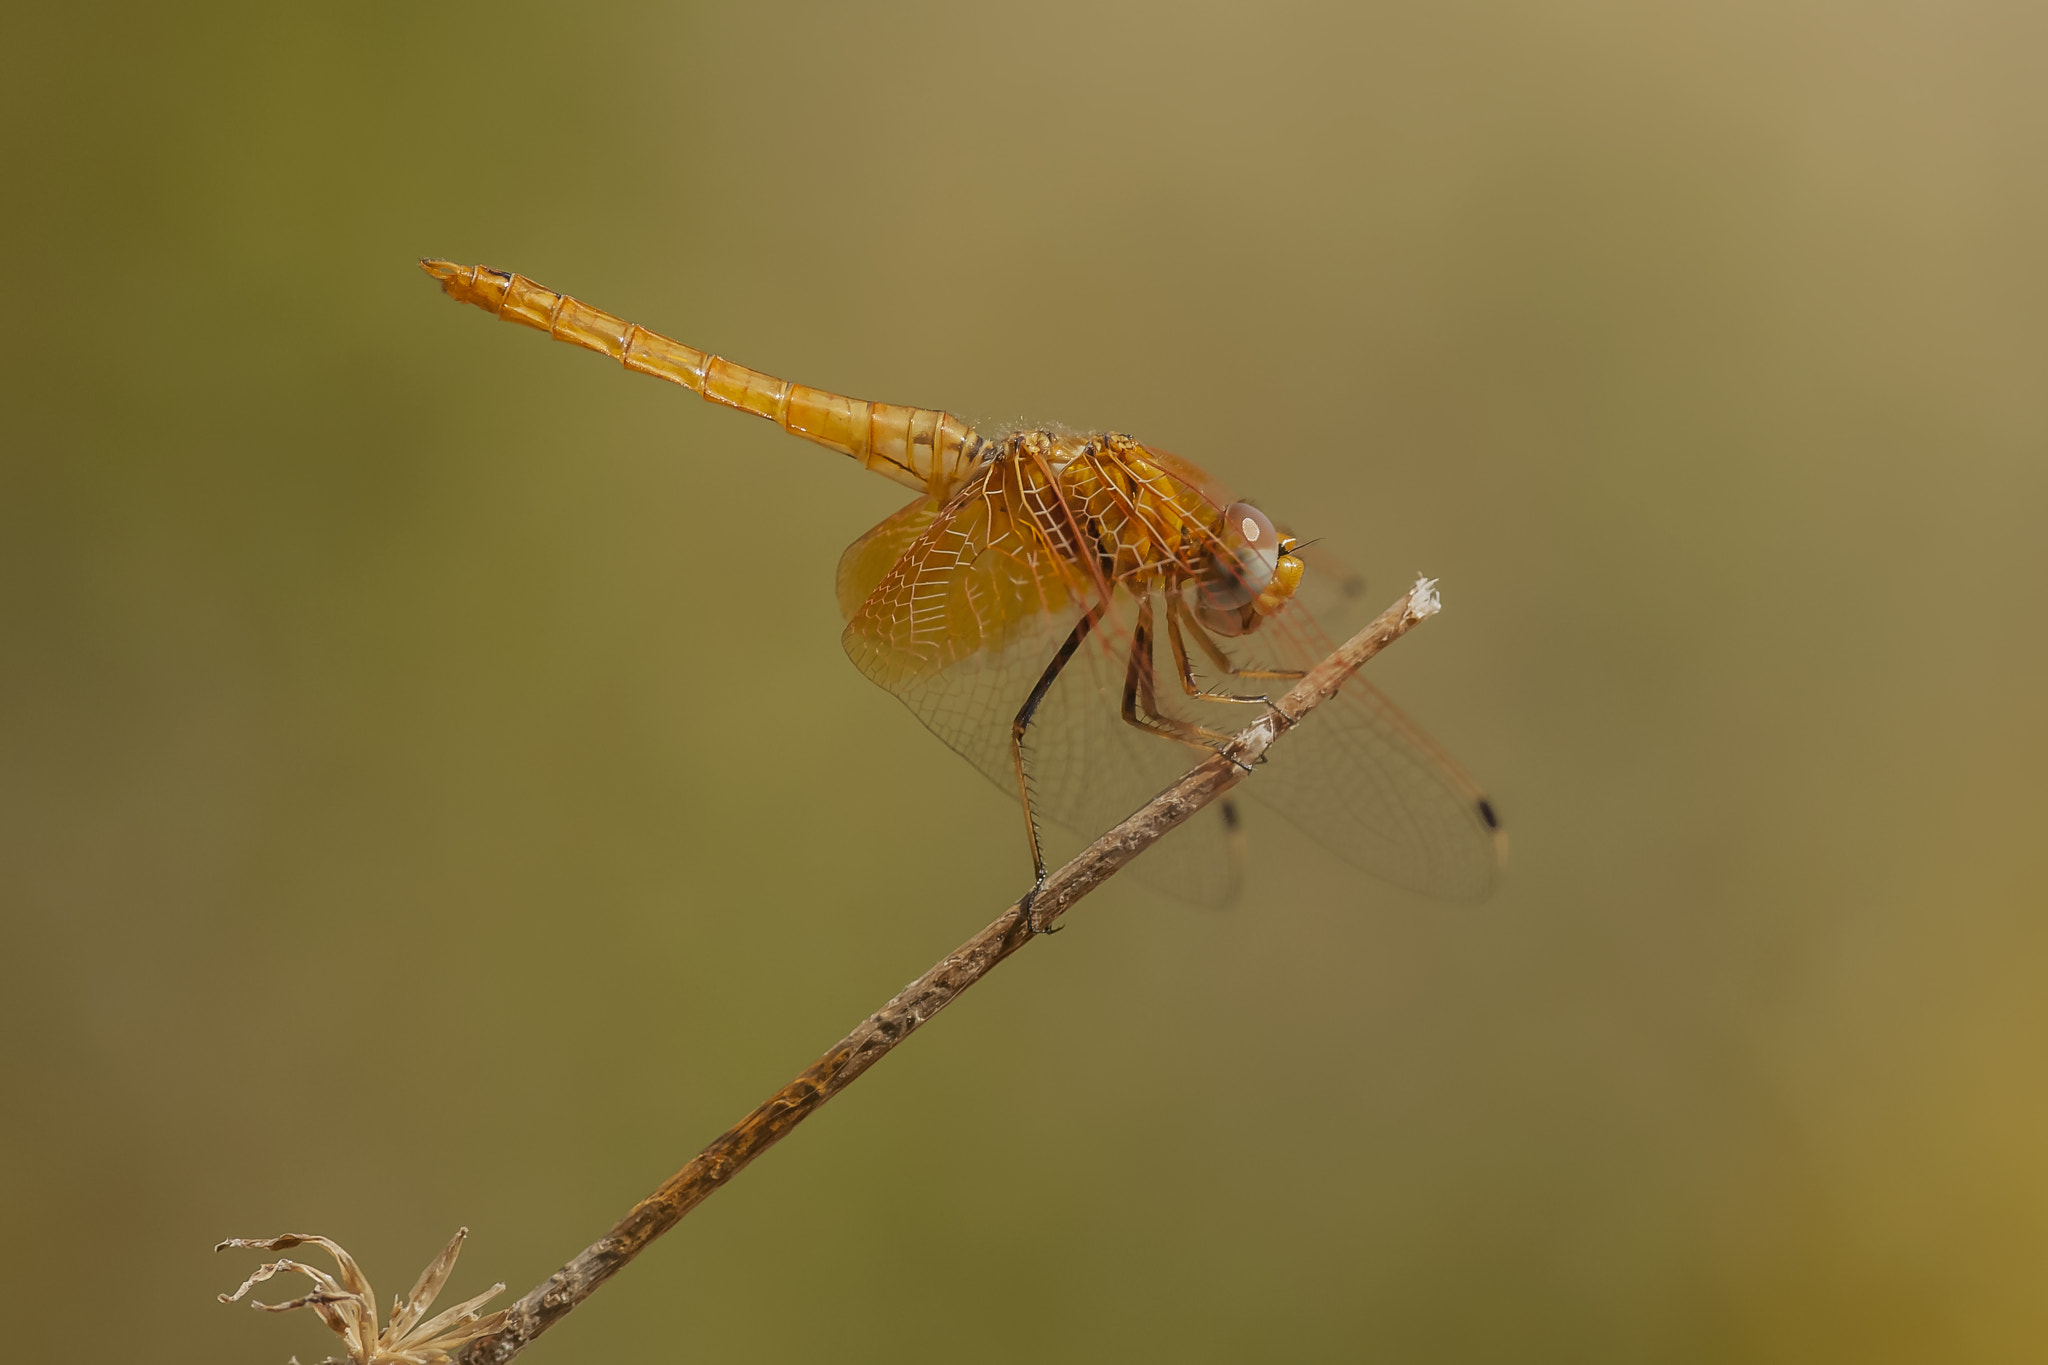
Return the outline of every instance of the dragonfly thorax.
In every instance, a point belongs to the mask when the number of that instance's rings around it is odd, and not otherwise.
[[[1196,589],[1191,605],[1204,625],[1225,636],[1247,635],[1287,603],[1302,578],[1302,562],[1293,555],[1294,541],[1280,533],[1264,512],[1247,502],[1230,500],[1185,462],[1117,433],[1078,433],[1041,429],[1014,433],[998,446],[993,459],[1011,464],[1009,483],[1021,496],[1024,509],[1057,557],[1098,572],[1106,586],[1156,585],[1176,594],[1192,583]]]

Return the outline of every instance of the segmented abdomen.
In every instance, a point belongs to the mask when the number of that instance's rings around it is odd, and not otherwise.
[[[786,430],[858,460],[865,467],[941,500],[959,488],[985,451],[985,443],[967,424],[944,412],[859,400],[783,380],[727,361],[620,319],[520,276],[480,266],[462,267],[446,261],[425,260],[420,263],[450,297],[479,306],[505,320],[545,331],[551,336],[610,356],[628,369],[679,384],[710,401],[772,420]]]

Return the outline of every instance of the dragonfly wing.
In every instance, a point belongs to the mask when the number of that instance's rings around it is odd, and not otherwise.
[[[1362,677],[1354,677],[1274,750],[1246,787],[1262,804],[1281,813],[1345,861],[1394,884],[1444,899],[1471,900],[1485,895],[1495,881],[1506,845],[1492,808],[1478,785],[1387,697]],[[1257,636],[1259,651],[1278,666],[1305,668],[1330,653],[1330,643],[1304,611],[1290,607]]]
[[[842,555],[836,575],[837,597],[843,620],[851,620],[887,572],[919,538],[937,516],[943,504],[931,497],[919,497],[893,514],[850,545]]]
[[[1095,582],[1056,553],[993,473],[938,509],[908,506],[849,548],[841,566],[841,600],[899,536],[905,546],[849,616],[841,643],[863,674],[898,697],[927,727],[1010,796],[1019,792],[1010,745],[1012,722],[1091,607],[1101,609],[1035,711],[1024,746],[1035,812],[1082,840],[1094,837],[1141,806],[1201,757],[1190,747],[1140,731],[1123,721],[1119,708],[1130,642],[1131,600],[1120,592],[1104,603]],[[1234,893],[1236,859],[1218,814],[1175,832],[1137,863],[1132,871],[1175,895],[1201,903],[1223,903]]]
[[[909,702],[923,721],[986,772],[994,760],[987,751],[1000,702],[1036,656],[1041,670],[1088,605],[1089,585],[1048,546],[1027,515],[1019,515],[1003,478],[1004,465],[995,465],[941,508],[913,502],[860,539],[841,558],[839,589],[842,610],[864,585],[872,584],[849,611],[841,642],[857,668],[871,680]],[[1022,682],[1017,704],[1028,694],[1036,673]]]
[[[1202,756],[1199,749],[1140,730],[1123,719],[1121,704],[1142,604],[1121,587],[1104,599],[1099,579],[1059,555],[999,462],[941,508],[921,501],[903,509],[847,551],[840,574],[842,606],[868,581],[873,584],[850,612],[842,643],[862,673],[900,698],[923,723],[1007,793],[1018,792],[1010,744],[1012,722],[1088,612],[1097,613],[1035,712],[1024,744],[1034,812],[1085,839],[1104,831],[1158,793]],[[1364,679],[1354,679],[1283,745],[1247,787],[1345,860],[1393,883],[1447,899],[1484,895],[1498,872],[1500,838],[1480,790],[1415,725]],[[1236,876],[1238,842],[1214,807],[1140,858],[1132,872],[1187,900],[1227,901]],[[1239,668],[1306,669],[1331,649],[1306,606],[1296,602],[1248,636],[1219,642]],[[1256,717],[1257,707],[1186,698],[1155,611],[1150,662],[1156,712],[1220,732],[1234,731]],[[1238,680],[1226,690],[1280,694],[1285,682]]]

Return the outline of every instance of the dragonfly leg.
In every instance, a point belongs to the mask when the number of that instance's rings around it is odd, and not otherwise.
[[[1168,592],[1167,597],[1167,630],[1169,643],[1176,667],[1176,672],[1184,692],[1191,698],[1203,698],[1205,693],[1194,680],[1180,624],[1181,612],[1177,593]]]
[[[1302,670],[1240,669],[1234,665],[1197,619],[1187,614],[1178,597],[1169,596],[1169,628],[1175,639],[1177,660],[1182,671],[1183,686],[1192,694],[1215,700],[1262,703],[1271,711],[1290,721],[1294,719],[1265,694],[1245,695],[1198,691],[1187,664],[1184,646],[1178,646],[1178,630],[1182,624],[1218,670],[1228,677],[1262,680],[1296,681],[1305,675]]]
[[[1300,670],[1243,669],[1234,665],[1201,624],[1188,613],[1178,594],[1168,593],[1167,598],[1167,619],[1169,639],[1182,686],[1189,696],[1201,699],[1273,705],[1267,695],[1243,695],[1203,689],[1195,682],[1182,635],[1183,630],[1193,637],[1199,647],[1218,671],[1228,677],[1255,680],[1296,681],[1304,675]]]
[[[1083,615],[1043,672],[1012,723],[1010,748],[1026,825],[1028,845],[1034,868],[1034,884],[1022,901],[1027,921],[1033,932],[1053,932],[1057,926],[1039,926],[1031,905],[1048,876],[1033,810],[1028,770],[1023,747],[1024,739],[1035,714],[1060,674],[1078,651],[1103,610],[1099,604]]]
[[[1151,597],[1148,592],[1141,600],[1135,619],[1121,703],[1121,715],[1126,722],[1145,732],[1176,740],[1193,747],[1212,751],[1230,740],[1230,735],[1166,714],[1160,710],[1157,700],[1152,631],[1153,613]]]

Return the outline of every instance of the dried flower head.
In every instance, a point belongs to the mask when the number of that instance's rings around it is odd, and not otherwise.
[[[218,1295],[223,1304],[241,1299],[254,1285],[282,1272],[304,1273],[315,1285],[311,1293],[276,1305],[252,1301],[253,1308],[274,1313],[310,1307],[329,1328],[344,1339],[349,1365],[445,1365],[452,1351],[503,1326],[509,1309],[479,1316],[478,1308],[506,1288],[502,1283],[425,1321],[420,1321],[450,1275],[469,1229],[462,1227],[420,1275],[410,1294],[394,1300],[388,1324],[379,1332],[373,1289],[355,1261],[344,1249],[326,1237],[290,1234],[270,1239],[229,1239],[216,1247],[281,1251],[311,1243],[333,1256],[339,1270],[336,1276],[299,1262],[284,1259],[264,1264],[232,1294]]]

